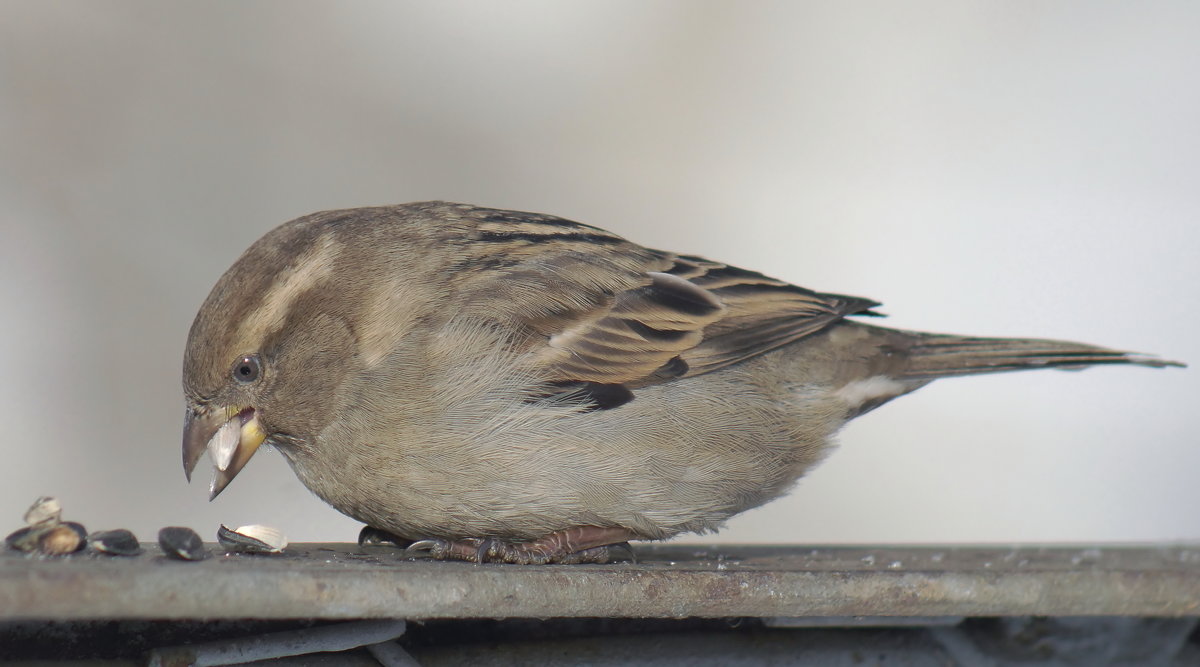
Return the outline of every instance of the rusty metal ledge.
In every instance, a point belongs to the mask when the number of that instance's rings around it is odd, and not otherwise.
[[[233,619],[703,617],[1007,616],[1048,615],[1200,616],[1200,546],[1011,547],[917,546],[803,548],[788,546],[638,546],[638,563],[556,566],[479,565],[404,560],[388,548],[315,543],[294,545],[278,556],[224,555],[213,544],[214,558],[196,563],[168,560],[151,544],[140,557],[126,558],[80,554],[63,558],[33,558],[11,551],[0,554],[0,620],[137,619]]]

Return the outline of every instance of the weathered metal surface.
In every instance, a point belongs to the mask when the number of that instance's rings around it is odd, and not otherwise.
[[[405,560],[391,549],[343,544],[296,544],[281,555],[227,554],[196,563],[165,559],[156,545],[146,544],[140,557],[117,558],[86,554],[40,559],[9,551],[0,555],[0,619],[233,619],[665,617],[958,616],[1081,615],[1200,616],[1200,547],[874,547],[638,546],[639,563],[556,566],[481,565]]]
[[[404,620],[376,620],[356,621],[205,643],[190,643],[186,645],[161,648],[151,651],[146,662],[147,667],[173,667],[180,666],[203,667],[238,664],[331,652],[342,652],[392,641],[403,635],[407,626]]]
[[[0,622],[0,663],[74,664],[143,666],[149,664],[209,664],[238,662],[254,655],[293,655],[312,648],[323,652],[247,663],[275,667],[283,665],[353,665],[397,667],[452,665],[657,665],[663,667],[709,665],[893,665],[1071,667],[1122,665],[1129,667],[1194,667],[1200,664],[1200,633],[1195,632],[1199,618],[1093,617],[1011,617],[966,619],[957,624],[907,625],[915,617],[880,617],[878,627],[860,626],[848,618],[827,618],[827,627],[782,627],[754,619],[445,619],[408,623],[401,639],[335,653],[326,652],[338,646],[351,646],[399,632],[404,621],[20,621]]]

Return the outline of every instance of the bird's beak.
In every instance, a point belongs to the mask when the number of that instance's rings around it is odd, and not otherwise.
[[[203,454],[207,450],[214,465],[214,476],[210,492],[210,500],[216,497],[243,468],[266,438],[254,408],[233,406],[208,410],[191,407],[187,410],[183,439],[183,463],[186,477],[190,483],[191,474]]]

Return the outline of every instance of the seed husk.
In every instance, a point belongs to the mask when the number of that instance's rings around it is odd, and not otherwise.
[[[86,542],[87,531],[82,525],[75,522],[63,522],[55,526],[41,535],[38,541],[37,550],[41,553],[48,555],[65,555],[73,553],[83,548]]]
[[[242,526],[236,529],[231,529],[224,525],[220,525],[217,535],[218,542],[229,550],[246,553],[280,553],[287,546],[288,542],[282,531],[272,527],[260,525],[252,525]]]
[[[115,529],[117,530],[97,531],[92,533],[87,537],[88,546],[93,552],[116,556],[135,556],[141,552],[141,547],[135,535],[127,529]]]
[[[200,537],[194,530],[186,527],[165,527],[158,532],[158,543],[164,554],[169,557],[181,560],[192,561],[204,560],[209,554]]]
[[[29,526],[45,525],[51,527],[58,524],[61,520],[62,509],[58,500],[52,497],[44,496],[37,499],[24,514],[24,521]]]

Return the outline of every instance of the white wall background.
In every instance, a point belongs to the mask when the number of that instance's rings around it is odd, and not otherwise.
[[[149,540],[162,525],[186,524],[210,535],[219,523],[274,523],[298,540],[350,540],[358,527],[307,493],[276,453],[261,454],[215,503],[206,503],[207,480],[187,487],[180,466],[180,359],[190,319],[216,279],[248,244],[277,223],[315,210],[438,198],[553,213],[606,227],[648,245],[707,255],[816,288],[880,298],[894,326],[975,334],[1058,336],[1200,361],[1200,5],[1193,2],[573,2],[68,2],[4,0],[0,10],[0,531],[16,528],[33,497],[51,493],[90,528],[130,527]],[[1192,411],[1200,407],[1200,371],[1102,368],[1080,374],[1047,372],[945,381],[870,414],[844,431],[841,448],[787,498],[733,520],[721,539],[776,542],[1200,540],[1200,454]]]

